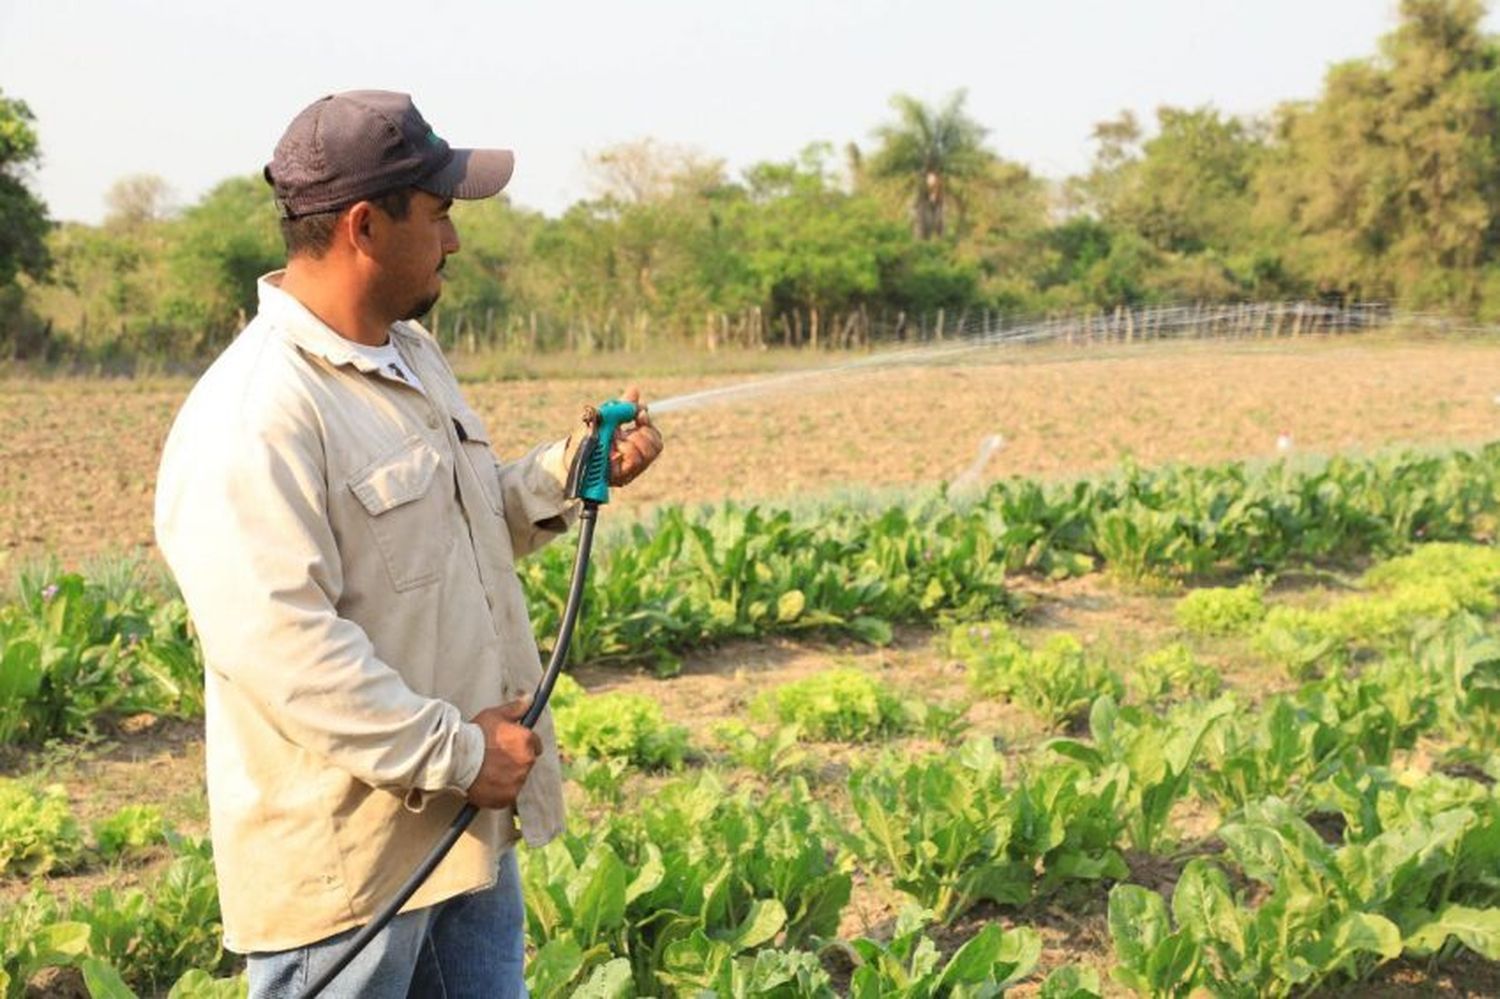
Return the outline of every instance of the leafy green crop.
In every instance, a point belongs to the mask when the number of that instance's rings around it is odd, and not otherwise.
[[[1164,718],[1137,708],[1120,708],[1110,697],[1100,697],[1090,712],[1091,744],[1069,739],[1054,739],[1048,746],[1054,751],[1082,763],[1100,780],[1109,780],[1118,790],[1120,807],[1131,846],[1146,852],[1159,852],[1167,837],[1168,819],[1173,806],[1187,792],[1200,747],[1213,725],[1235,711],[1235,703],[1227,697],[1201,707],[1193,705]]]
[[[866,741],[908,730],[915,720],[915,715],[887,685],[857,668],[847,667],[817,673],[800,680],[781,685],[763,694],[753,710],[762,716],[769,715],[784,724],[795,725],[815,740]]]
[[[201,713],[202,657],[188,630],[186,614],[180,600],[157,604],[137,587],[116,598],[76,574],[64,574],[45,581],[28,581],[18,602],[0,608],[0,743],[38,744],[50,738],[83,732],[98,713],[141,711]]]
[[[1327,612],[1278,606],[1270,609],[1252,637],[1251,647],[1269,662],[1280,666],[1292,679],[1307,679],[1320,673],[1333,670],[1347,662],[1349,652],[1346,638],[1342,630]]]
[[[26,993],[26,985],[31,976],[44,968],[71,964],[88,952],[90,929],[86,923],[64,920],[56,899],[36,885],[31,892],[0,912],[0,940],[5,942],[0,949],[0,994],[7,999],[21,999]]]
[[[1412,640],[1410,657],[1415,681],[1434,694],[1448,730],[1461,737],[1469,750],[1484,753],[1500,751],[1500,638],[1491,625],[1470,614],[1462,614],[1447,622],[1431,622]]]
[[[1309,992],[1326,981],[1363,979],[1377,964],[1398,957],[1407,946],[1417,953],[1436,951],[1451,935],[1487,957],[1500,953],[1500,912],[1453,901],[1455,895],[1494,901],[1493,864],[1497,861],[1496,812],[1491,792],[1470,789],[1454,798],[1408,791],[1388,782],[1363,780],[1369,813],[1381,817],[1364,830],[1363,842],[1329,845],[1281,800],[1272,797],[1246,807],[1242,817],[1219,832],[1241,872],[1267,889],[1253,908],[1232,895],[1227,877],[1213,862],[1200,858],[1189,861],[1172,894],[1175,930],[1159,895],[1134,885],[1118,885],[1110,895],[1110,925],[1119,961],[1116,978],[1142,995],[1186,995],[1198,988],[1220,996],[1278,996]]]
[[[768,777],[776,777],[809,770],[815,763],[812,753],[802,744],[800,727],[793,725],[782,725],[768,735],[759,734],[739,719],[728,719],[715,726],[714,736],[735,763]]]
[[[125,806],[107,818],[94,824],[93,833],[98,850],[105,859],[114,859],[153,845],[166,842],[171,832],[159,808],[152,805],[138,804]]]
[[[1139,659],[1125,674],[1125,682],[1134,697],[1145,704],[1159,704],[1169,700],[1180,700],[1185,697],[1206,697],[1217,693],[1223,683],[1217,671],[1197,659],[1188,647],[1180,643],[1173,643],[1156,650]]]
[[[1007,787],[1002,762],[989,741],[972,739],[956,754],[909,760],[886,758],[873,767],[854,771],[849,780],[850,799],[860,826],[844,836],[856,855],[892,876],[895,884],[947,923],[981,899],[1019,906],[1069,881],[1124,877],[1126,870],[1116,847],[1124,828],[1117,807],[1124,789],[1119,775],[1096,776],[1079,764],[1066,762],[1040,768]]]
[[[18,780],[0,778],[0,874],[41,875],[75,866],[83,856],[84,846],[79,828],[70,808],[65,790],[60,784],[39,788]]]
[[[127,982],[149,989],[163,986],[192,969],[220,972],[225,962],[217,889],[212,863],[205,851],[180,854],[148,892],[137,888],[122,892],[107,888],[97,890],[87,902],[74,903],[70,918],[90,925],[90,952],[120,970]]]
[[[1228,635],[1244,633],[1249,630],[1265,616],[1263,588],[1257,581],[1230,588],[1204,588],[1195,590],[1183,597],[1174,608],[1177,624],[1190,633],[1200,635]]]
[[[1039,650],[1026,647],[1003,622],[992,621],[958,626],[949,633],[948,644],[951,653],[963,660],[969,669],[971,686],[981,694],[1005,696],[1038,714],[1051,727],[1059,727],[1081,716],[1096,697],[1107,694],[1116,697],[1123,695],[1123,684],[1119,676],[1086,652],[1076,637],[1065,633],[1049,637]]]
[[[643,695],[612,692],[589,694],[570,677],[563,675],[558,678],[550,703],[561,748],[571,754],[602,759],[621,759],[643,768],[680,768],[689,750],[687,731],[681,726],[666,723],[658,704]]]
[[[523,853],[528,922],[534,938],[544,942],[527,972],[535,993],[551,995],[596,979],[623,990],[609,994],[660,994],[664,986],[688,988],[760,974],[762,982],[783,973],[812,982],[816,977],[805,961],[792,955],[762,959],[757,955],[776,937],[788,948],[833,935],[850,891],[850,876],[838,870],[817,832],[827,825],[804,785],[794,779],[771,800],[752,799],[747,793],[729,794],[710,773],[694,779],[668,783],[633,810],[609,816],[586,836],[569,835],[542,850]]]
[[[1011,985],[1027,977],[1035,967],[1041,952],[1041,939],[1035,931],[1023,927],[1005,931],[996,923],[989,923],[944,961],[935,944],[922,933],[931,915],[910,905],[898,916],[891,939],[887,944],[861,938],[848,947],[856,965],[847,992],[851,999],[883,999],[892,995],[916,999],[999,996]]]
[[[634,525],[627,540],[596,555],[589,613],[580,620],[573,644],[578,657],[592,659],[657,657],[666,672],[676,667],[671,651],[731,637],[816,629],[839,631],[879,644],[890,641],[892,621],[927,619],[943,612],[970,616],[1008,606],[1003,570],[989,526],[983,519],[958,514],[945,504],[933,501],[909,507],[895,507],[873,514],[834,505],[810,518],[794,518],[791,513],[730,505],[696,518],[675,507],[661,511],[650,528]],[[538,635],[552,635],[565,599],[572,553],[554,545],[520,565]]]
[[[1419,734],[1432,726],[1435,715],[1434,694],[1415,672],[1395,663],[1373,667],[1359,679],[1335,677],[1309,684],[1292,695],[1277,695],[1254,711],[1232,714],[1207,732],[1202,749],[1204,765],[1195,776],[1198,792],[1228,814],[1254,801],[1274,795],[1300,806],[1316,799],[1327,783],[1341,774],[1389,764],[1397,750],[1411,748]]]
[[[0,913],[0,939],[6,942],[0,967],[0,994],[12,999],[22,997],[28,977],[47,966],[72,965],[81,968],[94,996],[134,997],[133,987],[154,995],[169,985],[178,998],[243,995],[243,982],[213,983],[206,975],[225,970],[216,882],[206,846],[184,841],[184,851],[152,885],[120,892],[110,888],[97,889],[87,900],[62,901],[38,889]]]
[[[1329,672],[1347,663],[1353,650],[1389,652],[1406,644],[1426,628],[1465,614],[1487,616],[1500,609],[1500,551],[1471,545],[1430,544],[1374,567],[1360,581],[1366,592],[1337,601],[1322,610],[1272,607],[1256,631],[1251,645],[1268,660],[1282,665],[1293,678],[1302,679]]]

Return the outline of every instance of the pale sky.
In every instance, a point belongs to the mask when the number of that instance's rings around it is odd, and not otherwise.
[[[435,130],[454,145],[514,147],[518,164],[509,191],[515,202],[554,214],[590,192],[584,156],[615,143],[651,137],[725,160],[734,171],[761,160],[790,158],[811,141],[870,143],[870,130],[889,117],[888,98],[900,91],[934,103],[967,86],[970,114],[990,129],[989,147],[1052,178],[1081,171],[1089,162],[1091,125],[1128,107],[1149,123],[1157,105],[1212,105],[1231,113],[1265,112],[1283,100],[1313,97],[1330,63],[1375,52],[1377,39],[1394,25],[1396,0],[867,0],[863,2],[668,0],[341,2],[265,0],[0,0],[0,91],[27,102],[37,116],[44,160],[31,183],[57,219],[99,221],[109,185],[130,173],[160,174],[185,205],[225,177],[259,171],[291,116],[325,92],[359,88],[408,90]]]

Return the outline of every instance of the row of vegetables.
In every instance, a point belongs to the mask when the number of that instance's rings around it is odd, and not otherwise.
[[[1314,469],[1236,464],[1205,468],[1125,469],[1115,477],[1052,486],[1022,479],[1001,481],[967,506],[940,493],[907,504],[868,509],[851,505],[825,506],[803,514],[730,504],[714,509],[669,508],[617,534],[597,555],[587,606],[574,639],[575,661],[654,661],[663,674],[675,671],[681,652],[728,638],[817,631],[885,643],[894,624],[998,615],[1013,607],[1005,576],[1018,571],[1056,578],[1103,569],[1130,585],[1169,585],[1182,580],[1276,571],[1286,566],[1396,554],[1413,543],[1492,537],[1500,520],[1500,443],[1472,452],[1332,460]],[[84,732],[99,714],[144,711],[201,715],[202,661],[184,606],[130,580],[105,587],[74,574],[24,573],[13,600],[0,607],[0,744],[35,744]],[[520,565],[537,633],[549,642],[565,600],[572,557],[565,544],[552,546]]]

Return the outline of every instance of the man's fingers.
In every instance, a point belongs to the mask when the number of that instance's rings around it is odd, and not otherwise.
[[[619,441],[611,462],[611,476],[613,485],[626,485],[645,470],[656,459],[662,448],[661,438],[654,428],[647,427],[633,432]]]

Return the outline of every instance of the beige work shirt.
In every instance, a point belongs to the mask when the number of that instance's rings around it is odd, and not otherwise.
[[[182,591],[202,643],[206,664],[206,754],[211,827],[227,948],[240,952],[276,951],[303,945],[366,922],[395,892],[452,820],[483,759],[483,733],[465,718],[533,691],[542,671],[514,561],[564,531],[576,512],[563,495],[565,441],[538,448],[515,462],[497,462],[488,430],[467,403],[435,340],[416,324],[393,324],[390,337],[423,386],[420,391],[374,365],[278,286],[279,273],[260,280],[258,314],[194,387],[169,432],[159,473],[155,515],[157,541]],[[483,811],[406,908],[420,908],[494,883],[499,855],[514,840],[516,820],[508,811]],[[544,748],[517,802],[520,831],[533,846],[549,841],[564,827],[560,768],[550,712],[537,725]]]

